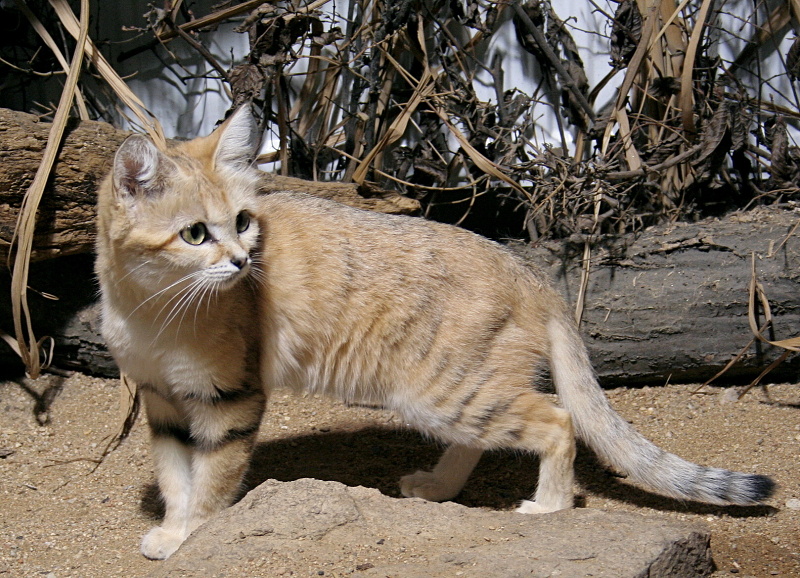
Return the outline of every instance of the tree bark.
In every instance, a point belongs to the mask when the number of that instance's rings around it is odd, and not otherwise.
[[[778,208],[759,208],[752,211],[732,214],[722,218],[652,227],[633,239],[621,255],[615,257],[607,250],[595,250],[592,259],[581,328],[597,373],[603,385],[662,384],[669,382],[703,382],[716,374],[753,339],[748,320],[748,303],[752,261],[755,256],[757,276],[769,298],[773,316],[775,340],[800,335],[800,239],[793,229],[800,221],[800,212]],[[562,244],[523,251],[549,272],[555,285],[571,303],[575,303],[581,284],[582,246],[567,258]],[[758,342],[721,378],[721,382],[751,380],[784,350]],[[773,372],[769,379],[798,380],[798,356],[793,356]]]
[[[96,190],[109,168],[114,152],[130,133],[101,122],[71,120],[56,164],[38,212],[32,260],[91,252],[93,248]],[[6,261],[22,200],[40,164],[51,125],[32,115],[0,108],[0,260]],[[264,173],[263,191],[267,193],[282,190],[300,191],[336,200],[353,206],[389,213],[412,213],[420,209],[417,201],[392,192],[340,183],[318,183]]]

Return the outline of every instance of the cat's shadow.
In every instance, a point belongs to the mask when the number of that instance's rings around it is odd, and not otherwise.
[[[259,443],[256,447],[242,495],[268,479],[287,481],[308,478],[339,482],[346,485],[374,488],[387,496],[400,498],[399,478],[420,469],[430,469],[441,454],[443,447],[412,431],[373,427],[351,432],[318,433]],[[454,501],[469,507],[479,507],[497,510],[512,510],[522,499],[529,499],[536,487],[538,464],[537,456],[509,451],[485,453],[464,489]],[[776,510],[770,506],[722,507],[665,498],[630,485],[601,465],[591,451],[580,445],[576,462],[576,479],[583,492],[627,503],[645,509],[743,517],[772,515]],[[145,488],[141,502],[142,512],[155,519],[162,517],[163,511],[156,486],[151,484]],[[576,507],[585,505],[581,495],[576,498]]]

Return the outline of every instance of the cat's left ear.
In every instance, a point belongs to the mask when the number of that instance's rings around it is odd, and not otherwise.
[[[216,168],[227,167],[236,170],[248,167],[255,157],[259,139],[255,122],[249,105],[245,105],[236,110],[218,129],[219,137],[214,159]]]

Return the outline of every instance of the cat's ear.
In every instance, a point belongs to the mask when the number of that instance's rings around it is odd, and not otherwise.
[[[257,127],[252,114],[250,106],[245,105],[236,110],[217,130],[219,134],[217,147],[215,153],[215,167],[219,168],[224,166],[236,170],[246,168],[251,164],[255,156],[259,140],[257,132]]]
[[[165,157],[149,139],[141,135],[132,135],[125,140],[116,153],[113,166],[113,179],[116,191],[122,195],[151,195],[160,192],[158,175],[165,163]]]

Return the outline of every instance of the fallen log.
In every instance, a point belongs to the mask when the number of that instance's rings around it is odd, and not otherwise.
[[[61,256],[92,252],[94,243],[94,225],[96,189],[108,170],[115,150],[130,133],[103,122],[71,120],[50,180],[39,209],[32,255],[32,261]],[[0,108],[0,260],[6,261],[21,203],[41,161],[51,125],[32,115]],[[314,182],[264,173],[263,189],[265,193],[283,190],[300,191],[332,199],[354,206],[387,213],[413,213],[419,209],[418,202],[393,192],[351,184]]]
[[[661,384],[668,382],[702,382],[712,377],[745,347],[753,337],[749,324],[748,305],[752,261],[755,257],[757,276],[770,300],[774,322],[774,335],[778,340],[800,334],[800,240],[794,229],[800,221],[800,207],[766,207],[697,222],[654,226],[631,240],[622,255],[616,256],[604,250],[593,256],[586,290],[582,329],[597,373],[604,385]],[[523,253],[548,270],[555,285],[574,304],[581,285],[582,251],[567,257],[563,245],[550,243]],[[784,350],[756,342],[725,375],[723,382],[751,380]],[[798,381],[798,356],[793,357],[773,371],[769,378]]]
[[[604,384],[661,383],[668,381],[700,381],[711,377],[751,340],[747,309],[752,255],[756,257],[757,271],[772,304],[778,339],[800,334],[800,286],[800,242],[793,233],[798,220],[797,207],[762,208],[717,219],[652,227],[636,237],[619,240],[628,246],[620,256],[595,249],[589,276],[582,327],[595,366]],[[51,335],[55,341],[55,366],[111,376],[117,372],[98,333],[92,258],[95,190],[115,149],[128,134],[102,122],[76,122],[69,130],[39,214],[35,258],[61,257],[32,265],[29,299],[37,335]],[[0,257],[6,258],[19,203],[38,165],[50,125],[31,115],[0,109]],[[297,190],[332,198],[358,207],[393,213],[415,212],[417,202],[393,193],[360,189],[350,184],[312,182],[264,174],[264,191]],[[551,242],[521,251],[549,272],[557,287],[573,303],[581,283],[581,251],[569,254],[566,244]],[[726,375],[726,380],[752,378],[778,355],[768,346],[757,344]],[[772,377],[797,380],[797,359],[789,359]],[[0,364],[18,369],[22,366],[5,344],[0,345]],[[8,332],[11,317],[7,290],[0,299],[0,318]],[[59,301],[47,299],[46,294],[56,295]]]
[[[631,239],[625,253],[616,257],[596,251],[590,271],[582,329],[600,380],[605,386],[705,381],[728,363],[752,339],[748,318],[748,293],[752,258],[755,254],[758,277],[771,301],[777,339],[800,334],[800,241],[792,232],[799,215],[795,210],[764,208],[719,219],[654,227]],[[99,336],[91,254],[34,263],[31,272],[29,298],[38,334],[55,337],[55,366],[106,376],[116,375],[116,369]],[[581,255],[569,256],[559,242],[542,246],[514,248],[548,271],[557,287],[573,303],[581,281]],[[752,378],[781,353],[773,347],[754,345],[724,377],[723,384]],[[797,355],[771,373],[770,378],[798,381]],[[21,370],[21,364],[4,344],[0,344],[0,363]],[[0,319],[10,319],[8,304],[0,299]],[[56,294],[61,301],[46,300],[44,293]]]

